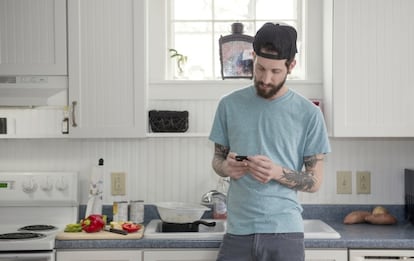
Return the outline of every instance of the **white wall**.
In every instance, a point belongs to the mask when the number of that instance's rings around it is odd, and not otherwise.
[[[166,201],[174,200],[198,202],[202,194],[207,191],[215,188],[217,177],[212,170],[210,164],[213,152],[213,145],[204,137],[195,137],[191,138],[159,138],[137,139],[93,140],[0,140],[0,171],[47,171],[52,170],[79,171],[81,176],[81,203],[86,204],[88,192],[88,178],[90,167],[101,157],[105,159],[106,182],[110,179],[110,172],[123,171],[127,173],[127,186],[128,196],[119,198],[109,197],[108,193],[105,198],[106,204],[112,204],[113,200],[128,199],[143,199],[147,202]],[[322,188],[319,192],[313,194],[301,193],[299,197],[302,203],[334,204],[403,204],[403,169],[407,167],[414,168],[414,139],[332,139],[331,143],[333,152],[329,154],[326,161],[325,178]],[[360,170],[371,170],[372,190],[370,195],[357,195],[354,183],[352,195],[336,195],[335,172],[338,170],[348,170],[353,171],[353,182],[356,178],[355,171]],[[104,183],[109,190],[109,182]]]

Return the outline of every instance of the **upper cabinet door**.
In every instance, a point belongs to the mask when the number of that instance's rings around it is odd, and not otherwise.
[[[67,75],[66,23],[66,0],[0,0],[0,75]]]
[[[412,28],[413,20],[414,1],[410,0],[334,0],[326,2],[325,14],[327,18],[325,32],[327,39],[325,62],[325,87],[327,91],[329,110],[332,114],[330,118],[331,134],[337,137],[414,137],[414,118],[412,113],[414,104],[414,52],[412,46],[414,46],[414,32]]]
[[[68,0],[69,78],[69,104],[72,108],[70,129],[69,133],[71,137],[94,138],[131,137],[144,137],[147,129],[146,116],[146,59],[145,55],[146,45],[146,11],[145,1],[139,0]]]

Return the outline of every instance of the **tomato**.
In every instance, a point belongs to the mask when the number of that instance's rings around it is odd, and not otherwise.
[[[128,232],[128,233],[137,232],[141,227],[141,225],[139,224],[129,223],[125,223],[122,225],[122,229]]]

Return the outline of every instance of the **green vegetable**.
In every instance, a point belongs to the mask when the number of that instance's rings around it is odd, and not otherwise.
[[[64,232],[80,232],[82,231],[82,227],[81,224],[70,224],[66,225],[66,226],[64,230]]]

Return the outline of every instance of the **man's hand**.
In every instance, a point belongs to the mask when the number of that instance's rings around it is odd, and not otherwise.
[[[238,162],[235,158],[237,154],[233,152],[230,152],[227,156],[226,160],[222,163],[227,166],[226,167],[225,173],[226,172],[228,177],[230,177],[234,179],[238,179],[247,174],[248,169],[248,165],[247,160],[239,161]]]
[[[236,161],[235,157],[237,154],[233,152],[230,152],[228,147],[223,146],[219,144],[215,144],[215,151],[212,163],[213,168],[217,174],[223,177],[229,177],[234,179],[238,179],[245,175],[248,169],[246,161]]]
[[[251,174],[252,177],[262,183],[267,183],[272,180],[277,180],[280,178],[282,171],[282,167],[274,163],[273,163],[271,159],[265,156],[261,155],[256,155],[258,156],[249,156],[248,159],[250,159],[246,162],[248,169],[248,170]]]
[[[263,155],[251,156],[248,157],[249,160],[245,162],[252,177],[263,183],[267,183],[272,180],[274,180],[292,189],[305,192],[315,192],[319,190],[323,177],[323,164],[324,154],[318,154],[316,155],[308,156],[304,157],[304,162],[305,170],[301,171],[291,170],[276,164],[269,158]]]

